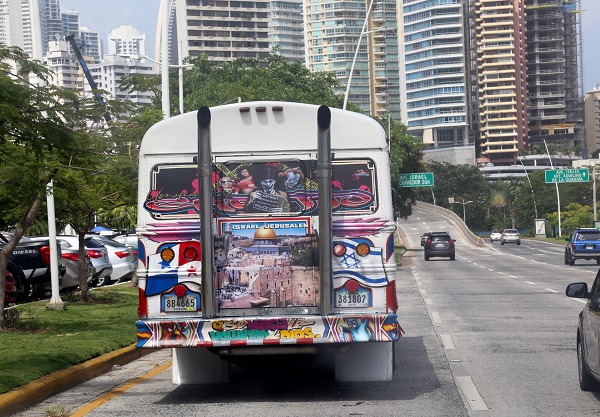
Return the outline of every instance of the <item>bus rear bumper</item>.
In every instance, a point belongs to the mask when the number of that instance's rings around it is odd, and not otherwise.
[[[300,345],[366,342],[393,342],[398,340],[403,332],[402,328],[397,322],[397,314],[338,314],[321,316],[303,316],[218,318],[210,319],[182,317],[181,320],[165,319],[150,319],[136,321],[138,341],[136,347],[141,348],[224,347]]]

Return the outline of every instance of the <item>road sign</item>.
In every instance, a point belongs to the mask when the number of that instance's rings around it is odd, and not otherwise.
[[[432,171],[428,173],[419,173],[399,174],[399,187],[413,187],[430,186],[434,186],[434,175]]]
[[[549,170],[545,170],[545,183],[561,183],[584,182],[589,182],[589,168],[580,168],[578,169],[567,169]]]

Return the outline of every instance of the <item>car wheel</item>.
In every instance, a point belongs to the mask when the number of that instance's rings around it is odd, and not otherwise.
[[[564,261],[565,265],[568,265],[569,264],[567,252],[565,250]]]
[[[573,257],[569,256],[569,260],[568,261],[570,262],[568,262],[570,266],[576,265],[575,264],[575,259]]]
[[[495,241],[492,239],[490,239],[490,243],[493,243]]]
[[[429,257],[426,253],[424,256],[424,260],[427,261],[429,261]]]
[[[105,276],[103,277],[99,277],[96,281],[96,287],[100,287],[104,286],[109,285],[111,281],[110,276]]]
[[[517,240],[517,245],[520,245],[521,244],[520,239],[518,242]]]
[[[577,346],[578,370],[580,387],[582,391],[595,391],[598,387],[598,383],[589,372],[585,363],[585,353],[582,341],[578,337]]]
[[[454,261],[455,259],[455,254],[454,254],[450,256],[450,260]]]
[[[501,245],[504,245],[505,243],[502,239],[501,241]]]

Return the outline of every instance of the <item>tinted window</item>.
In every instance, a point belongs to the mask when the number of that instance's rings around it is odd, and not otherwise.
[[[85,247],[90,248],[102,248],[105,246],[97,242],[90,238],[86,238],[85,241]]]
[[[431,240],[442,241],[447,241],[451,239],[449,235],[432,235],[431,238]]]
[[[103,245],[104,245],[121,248],[125,247],[127,246],[121,243],[120,243],[108,238],[96,237],[98,238],[93,238],[91,239]]]
[[[581,237],[580,240],[600,240],[600,232],[580,232],[579,235]]]

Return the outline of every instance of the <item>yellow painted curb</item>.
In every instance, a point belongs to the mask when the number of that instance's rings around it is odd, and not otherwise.
[[[56,394],[110,371],[114,365],[124,365],[156,350],[152,349],[138,349],[131,345],[71,367],[40,378],[26,385],[0,395],[0,416],[7,416],[39,403]]]

